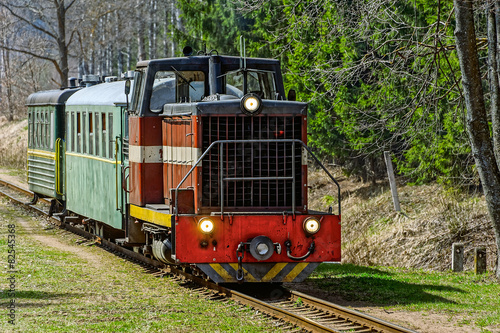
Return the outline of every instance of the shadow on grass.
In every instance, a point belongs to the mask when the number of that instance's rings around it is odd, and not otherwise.
[[[8,290],[4,290],[4,291],[0,293],[0,304],[4,304],[8,303],[13,299],[15,300],[16,306],[40,306],[40,303],[30,303],[30,301],[40,300],[63,299],[76,298],[83,295],[78,293],[60,293],[56,292],[36,291],[20,291],[16,290],[15,295],[9,295]]]
[[[339,265],[321,264],[309,281],[315,284],[322,290],[327,291],[330,296],[336,296],[348,301],[357,301],[372,305],[382,306],[403,305],[425,303],[439,303],[456,304],[456,302],[439,295],[444,292],[461,293],[467,292],[458,288],[433,284],[406,282],[402,281],[400,276],[396,278],[395,274],[374,268],[345,264]]]

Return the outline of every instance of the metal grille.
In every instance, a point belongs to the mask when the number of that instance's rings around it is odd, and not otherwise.
[[[224,210],[246,210],[267,208],[276,209],[291,209],[293,197],[293,172],[295,172],[295,205],[299,207],[302,203],[302,189],[301,146],[286,142],[261,142],[243,143],[231,143],[217,144],[203,160],[202,169],[203,192],[202,205],[211,208],[220,207],[222,196]],[[263,140],[302,139],[302,116],[281,116],[263,115],[254,117],[242,116],[208,116],[202,118],[203,134],[203,152],[207,149],[211,143],[220,140]],[[227,179],[222,186],[225,192],[221,195],[221,179]],[[292,164],[293,149],[295,149],[295,168]],[[221,148],[223,150],[221,162]]]

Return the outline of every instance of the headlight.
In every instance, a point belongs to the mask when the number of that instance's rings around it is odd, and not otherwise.
[[[248,115],[255,115],[259,113],[261,109],[262,105],[262,102],[258,95],[257,95],[253,93],[250,93],[242,97],[240,106],[243,112]]]
[[[320,229],[320,221],[313,217],[309,217],[304,220],[303,225],[304,231],[308,233],[309,234],[313,234],[317,233]]]
[[[206,234],[210,234],[214,229],[214,224],[212,220],[208,218],[203,218],[198,222],[198,226],[201,231]]]

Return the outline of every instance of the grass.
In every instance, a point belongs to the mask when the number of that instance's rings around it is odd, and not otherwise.
[[[35,230],[24,230],[18,223],[19,219],[30,220],[30,224],[37,224],[34,218],[28,217],[16,210],[6,208],[4,204],[0,203],[0,244],[0,257],[4,264],[0,277],[2,292],[0,296],[0,313],[5,314],[10,297],[7,293],[7,231],[7,224],[16,223],[16,238],[17,266],[19,270],[16,274],[16,325],[12,326],[5,315],[0,316],[0,332],[129,332],[252,332],[275,331],[271,322],[249,309],[243,308],[232,302],[224,303],[207,300],[196,295],[167,278],[157,278],[147,273],[139,266],[119,258],[98,248],[75,244],[76,236],[61,234],[53,238],[55,242],[72,247],[72,252],[42,245],[33,235],[47,235],[58,233],[57,229],[43,231],[43,225],[38,224]],[[96,262],[85,257],[98,258]]]
[[[366,267],[349,264],[321,264],[311,277],[313,284],[329,293],[340,297],[348,302],[361,302],[369,306],[375,306],[406,311],[417,311],[423,313],[442,313],[457,321],[458,325],[474,325],[481,328],[486,332],[493,326],[496,331],[500,330],[500,285],[493,274],[474,275],[470,272],[459,273],[430,271],[389,267]]]

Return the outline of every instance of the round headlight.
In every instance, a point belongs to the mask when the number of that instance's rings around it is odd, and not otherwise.
[[[255,115],[259,113],[261,109],[262,105],[262,102],[258,95],[257,95],[253,93],[250,93],[246,95],[241,99],[241,108],[244,113],[248,115]]]
[[[202,218],[198,223],[199,228],[202,232],[206,234],[210,234],[214,229],[214,224],[212,220],[208,218]]]
[[[314,234],[318,232],[320,229],[320,223],[317,219],[313,217],[308,217],[310,218],[305,219],[303,225],[304,231],[310,234]]]

